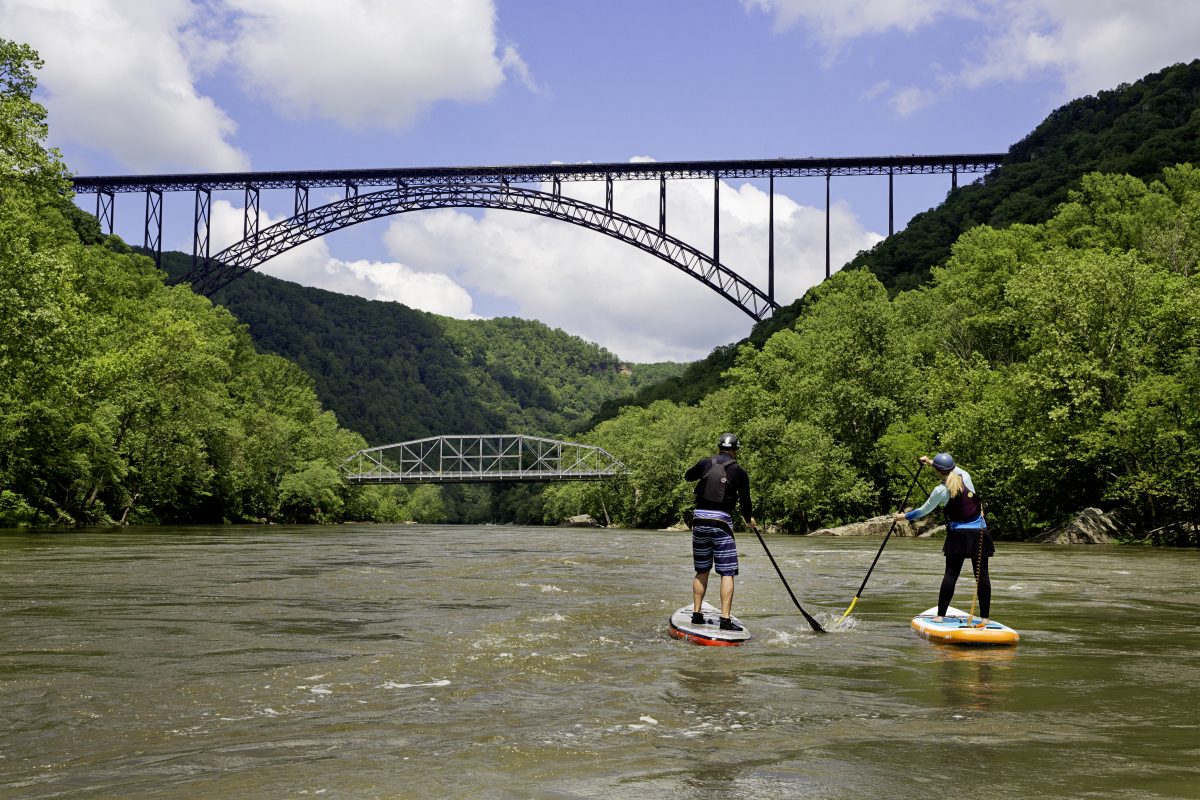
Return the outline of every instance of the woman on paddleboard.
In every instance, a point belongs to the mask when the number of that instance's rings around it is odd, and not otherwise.
[[[920,508],[896,514],[897,519],[914,520],[925,517],[938,507],[945,507],[947,534],[943,549],[946,565],[939,593],[936,622],[942,621],[952,598],[964,561],[970,557],[977,581],[981,621],[976,627],[986,627],[990,618],[991,585],[988,570],[988,558],[994,554],[994,545],[987,527],[982,505],[969,474],[956,464],[949,453],[942,452],[931,458],[920,456],[921,463],[932,466],[941,476],[941,482],[934,488],[926,502]]]

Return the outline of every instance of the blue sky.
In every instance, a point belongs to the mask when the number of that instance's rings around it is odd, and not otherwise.
[[[51,137],[75,172],[84,175],[605,161],[756,158],[1004,151],[1062,103],[1200,55],[1200,3],[1165,0],[1027,0],[962,2],[915,0],[423,0],[0,0],[0,35],[31,43],[45,58],[38,97],[49,109]],[[537,319],[603,345],[628,360],[693,359],[747,334],[752,320],[706,287],[652,257],[574,226],[503,211],[440,210],[405,214],[348,229],[280,256],[263,270],[291,280],[460,317],[508,315]],[[776,183],[776,297],[787,303],[824,276],[824,185],[819,179],[793,179]],[[722,186],[722,260],[765,287],[766,199],[762,183],[735,181]],[[886,179],[857,177],[833,181],[834,268],[887,231]],[[707,250],[711,245],[711,185],[703,181],[669,186],[669,231]],[[939,201],[949,187],[945,177],[904,177],[896,180],[897,225]],[[214,195],[213,253],[240,237],[242,196]],[[165,247],[190,251],[191,198],[180,195],[166,199]],[[640,182],[617,185],[616,209],[656,222],[657,185]],[[117,233],[141,244],[142,197],[117,198]],[[293,198],[284,192],[263,195],[264,225],[286,218]],[[602,203],[602,184],[567,184],[566,193]]]

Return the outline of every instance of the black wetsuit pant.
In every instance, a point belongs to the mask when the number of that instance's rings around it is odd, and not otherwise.
[[[945,571],[938,596],[938,616],[944,616],[950,604],[961,569],[967,557],[962,555],[947,555]],[[970,558],[978,584],[979,616],[990,618],[991,585],[988,570],[988,556],[972,555]]]

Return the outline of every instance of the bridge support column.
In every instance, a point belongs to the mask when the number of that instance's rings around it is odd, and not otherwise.
[[[889,168],[888,177],[888,222],[889,238],[894,232],[894,200],[893,185],[894,171]]]
[[[295,186],[294,211],[294,216],[306,224],[308,220],[309,202],[309,190],[307,186],[298,182]]]
[[[96,199],[96,216],[100,224],[101,231],[108,235],[112,235],[114,231],[114,194],[112,191],[102,190],[97,192]]]
[[[259,189],[253,185],[247,184],[244,190],[244,229],[243,238],[247,240],[258,241],[258,236],[260,217],[259,211],[260,205],[260,196]]]
[[[155,188],[149,188],[146,192],[144,227],[144,248],[152,252],[156,267],[161,268],[162,250],[161,242],[162,232],[162,190]]]
[[[210,256],[210,242],[209,238],[211,214],[211,191],[208,187],[197,186],[195,190],[195,206],[192,269],[196,270],[201,261],[208,263]]]
[[[774,301],[774,180],[774,174],[769,175],[769,209],[768,232],[768,299],[773,305]]]
[[[606,184],[606,197],[605,206],[606,210],[610,215],[613,211],[613,179],[611,174],[606,174],[605,178]]]
[[[952,192],[958,188],[958,180],[957,176],[958,174],[957,165],[952,166]]]
[[[830,193],[831,177],[831,173],[826,171],[825,212],[825,276],[827,280],[830,276],[831,272],[831,258],[830,235],[831,226],[830,222],[831,216]]]
[[[720,180],[719,175],[714,175],[714,216],[713,235],[714,239],[713,248],[713,260],[714,264],[720,264],[720,239],[719,216],[719,202]]]
[[[666,234],[666,179],[665,175],[660,175],[659,184],[659,233]]]

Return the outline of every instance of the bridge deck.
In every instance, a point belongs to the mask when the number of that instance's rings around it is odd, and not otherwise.
[[[1005,153],[799,158],[522,165],[387,168],[226,173],[101,176],[83,176],[72,178],[76,191],[117,193],[150,191],[241,190],[251,186],[262,189],[341,187],[469,183],[549,183],[558,181],[635,180],[722,178],[810,177],[855,175],[987,173],[1002,163]]]

